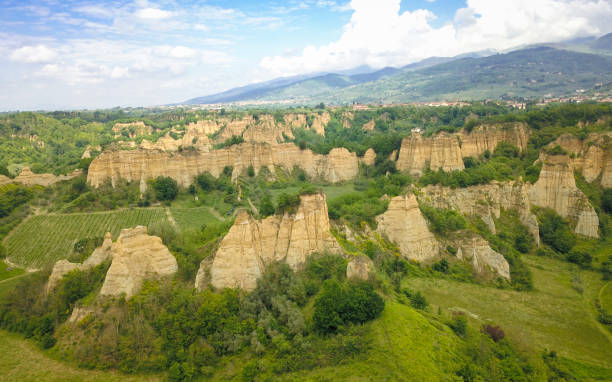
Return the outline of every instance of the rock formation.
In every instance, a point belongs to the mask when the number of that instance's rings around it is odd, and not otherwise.
[[[82,170],[75,170],[71,173],[67,175],[63,175],[57,176],[53,174],[36,174],[31,171],[29,167],[25,166],[22,170],[18,176],[12,181],[30,186],[35,185],[39,185],[45,187],[49,186],[63,180],[69,180],[82,174]]]
[[[147,227],[139,226],[132,229],[123,229],[117,240],[112,246],[112,261],[99,295],[108,295],[117,296],[124,293],[128,298],[138,292],[144,280],[148,278],[170,276],[176,273],[178,269],[177,261],[158,237],[147,235]]]
[[[570,134],[564,134],[548,145],[548,149],[559,145],[571,155],[570,162],[573,169],[581,171],[586,181],[592,182],[601,176],[600,182],[602,186],[608,188],[612,187],[612,133],[594,133],[582,140],[575,136]]]
[[[528,139],[527,127],[522,124],[512,124],[510,125],[480,126],[468,133],[464,131],[458,134],[441,133],[433,137],[424,137],[420,134],[413,134],[402,141],[397,164],[399,170],[420,176],[427,166],[433,170],[441,168],[445,171],[464,170],[463,157],[469,156],[476,157],[488,150],[492,152],[500,142],[508,142],[522,149],[526,147]]]
[[[375,127],[375,122],[373,118],[372,120],[371,120],[363,125],[362,128],[363,130],[368,131],[373,131]]]
[[[0,186],[13,182],[13,179],[10,178],[4,175],[0,175]]]
[[[390,240],[398,245],[401,253],[406,258],[417,261],[427,261],[437,256],[439,251],[438,244],[434,236],[429,230],[426,221],[422,215],[418,205],[416,197],[412,193],[404,196],[398,196],[391,199],[387,210],[384,214],[377,216],[378,227],[378,231],[387,235]]]
[[[376,154],[376,153],[373,148],[369,148],[361,159],[361,162],[368,166],[372,166],[375,164]]]
[[[347,267],[347,271],[346,275],[348,279],[355,279],[368,280],[370,276],[370,272],[374,269],[374,265],[371,259],[364,255],[359,255],[354,257],[348,262]]]
[[[294,214],[275,215],[258,221],[245,211],[239,212],[233,225],[220,243],[212,261],[208,260],[203,261],[196,278],[196,288],[204,288],[208,280],[215,288],[240,288],[248,291],[255,288],[257,279],[263,274],[265,266],[275,261],[284,261],[295,270],[300,268],[308,255],[317,252],[340,253],[340,248],[331,233],[325,195],[321,194],[302,195],[299,207]]]
[[[47,286],[47,292],[52,291],[63,276],[76,269],[83,270],[87,270],[95,267],[112,258],[112,241],[110,233],[106,233],[102,246],[95,249],[89,257],[82,263],[73,263],[63,259],[56,262],[48,281]]]
[[[428,186],[423,189],[423,196],[433,207],[445,209],[454,209],[466,215],[475,215],[481,217],[492,233],[496,232],[494,218],[499,218],[501,209],[516,210],[522,224],[526,226],[536,242],[539,246],[539,229],[536,217],[531,212],[531,207],[528,190],[528,185],[521,182],[494,182],[490,184],[455,189],[439,186]]]
[[[458,245],[457,258],[470,262],[474,270],[479,273],[483,273],[488,269],[506,279],[510,280],[510,270],[509,265],[504,256],[491,249],[487,241],[480,236],[468,230],[458,233],[459,240],[454,243]]]
[[[145,184],[147,179],[165,176],[173,177],[181,186],[187,186],[192,183],[195,176],[204,172],[209,172],[214,176],[219,176],[225,166],[233,166],[235,177],[251,165],[257,173],[261,167],[267,167],[273,174],[277,165],[291,171],[296,166],[303,168],[310,177],[323,179],[332,182],[350,180],[358,174],[358,157],[344,148],[333,148],[328,155],[316,154],[309,150],[301,150],[291,143],[273,145],[245,143],[208,152],[186,150],[182,152],[163,152],[152,150],[122,150],[103,153],[93,160],[88,171],[88,183],[97,188],[109,178],[114,186],[118,178]]]
[[[582,191],[576,187],[573,170],[570,159],[567,155],[541,155],[543,164],[538,181],[530,188],[529,195],[531,203],[538,206],[554,209],[560,216],[570,219],[576,223],[574,230],[576,233],[591,237],[598,237],[598,228],[599,222],[597,214]]]

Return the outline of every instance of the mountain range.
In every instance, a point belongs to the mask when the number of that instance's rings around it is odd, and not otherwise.
[[[591,89],[612,82],[612,33],[598,38],[591,37],[571,40],[566,42],[525,47],[505,53],[486,51],[466,54],[454,57],[431,57],[399,68],[389,67],[375,70],[365,67],[338,73],[319,73],[281,78],[231,89],[223,92],[190,99],[181,104],[202,104],[266,102],[292,102],[296,104],[313,104],[321,102],[332,104],[383,102],[401,102],[486,99],[493,98],[534,98],[546,96],[564,96]]]

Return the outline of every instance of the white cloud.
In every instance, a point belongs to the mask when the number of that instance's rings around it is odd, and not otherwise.
[[[608,0],[468,0],[465,8],[457,10],[454,22],[435,28],[430,23],[436,16],[428,10],[420,9],[400,13],[400,0],[352,0],[350,4],[353,12],[350,22],[344,26],[340,39],[323,46],[306,46],[300,54],[268,57],[261,59],[260,67],[271,76],[282,76],[321,71],[344,69],[366,64],[374,67],[399,66],[432,56],[452,56],[463,53],[491,48],[501,50],[532,43],[558,41],[576,36],[600,34],[611,31],[612,5]]]
[[[20,62],[31,63],[38,63],[49,62],[53,60],[56,56],[56,52],[44,45],[38,45],[34,46],[24,46],[13,51],[10,55],[10,59],[14,61]]]
[[[164,10],[156,8],[145,8],[137,10],[134,14],[137,17],[144,20],[160,20],[169,18],[173,16],[174,12]]]

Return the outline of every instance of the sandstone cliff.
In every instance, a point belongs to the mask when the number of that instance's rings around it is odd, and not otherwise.
[[[128,298],[138,292],[144,280],[148,278],[170,276],[176,273],[178,266],[175,258],[163,244],[160,237],[148,235],[146,227],[140,226],[132,229],[123,229],[117,240],[112,246],[112,261],[99,295],[108,295],[117,296],[125,293]]]
[[[246,143],[208,152],[197,151],[165,152],[153,150],[138,150],[105,152],[93,160],[88,170],[88,182],[96,188],[109,178],[114,185],[119,178],[144,184],[147,179],[163,176],[171,177],[184,187],[192,183],[195,176],[204,172],[209,172],[214,176],[219,176],[225,166],[233,166],[235,177],[252,164],[257,173],[261,167],[267,167],[273,174],[277,165],[290,171],[296,166],[301,167],[311,177],[333,182],[349,180],[358,174],[358,159],[356,155],[343,148],[332,149],[328,155],[316,154],[309,150],[301,150],[291,143],[273,145]]]
[[[106,233],[102,246],[95,249],[89,257],[82,263],[72,263],[64,259],[57,261],[53,268],[53,269],[48,281],[46,290],[49,292],[55,288],[63,276],[76,269],[85,270],[93,268],[112,258],[112,241],[110,233]]]
[[[458,246],[457,257],[462,260],[470,261],[473,269],[477,272],[482,273],[489,270],[506,279],[510,279],[510,271],[509,264],[503,256],[492,249],[484,238],[470,231],[466,230],[458,233],[459,239],[454,243]]]
[[[558,145],[569,152],[572,156],[570,162],[573,169],[581,171],[587,181],[592,182],[601,177],[600,181],[602,186],[608,188],[612,187],[612,145],[611,143],[612,133],[594,133],[582,140],[575,136],[570,134],[564,134],[548,145],[548,149]]]
[[[543,165],[538,180],[531,188],[529,192],[530,200],[532,204],[553,209],[562,217],[571,219],[575,224],[574,232],[590,237],[598,237],[598,228],[599,222],[597,214],[582,191],[576,187],[573,170],[570,159],[567,155],[542,155]]]
[[[63,175],[57,176],[53,174],[36,174],[31,171],[29,167],[25,166],[20,173],[13,181],[19,183],[30,186],[34,185],[38,185],[46,187],[61,181],[65,180],[69,180],[82,174],[82,170],[75,170],[71,173],[67,175]]]
[[[355,279],[368,280],[371,272],[374,268],[374,264],[370,258],[364,255],[355,256],[348,262],[347,267],[346,275],[348,279]]]
[[[494,218],[499,218],[501,209],[516,210],[522,224],[526,226],[536,242],[539,246],[539,229],[536,217],[531,212],[531,207],[527,185],[520,182],[493,182],[489,184],[455,189],[439,186],[428,186],[423,189],[423,196],[433,207],[445,209],[454,209],[466,215],[475,215],[481,217],[492,233],[496,232]]]
[[[325,252],[340,253],[340,248],[331,233],[325,194],[301,195],[301,202],[295,214],[288,214],[271,216],[263,220],[256,220],[245,211],[239,212],[233,225],[221,242],[212,261],[208,260],[203,261],[196,278],[196,288],[204,288],[208,281],[216,288],[240,288],[248,291],[255,288],[257,279],[263,274],[265,266],[275,261],[284,261],[295,270],[300,268],[308,255],[317,252]]]
[[[402,255],[409,259],[417,261],[427,261],[437,256],[439,251],[438,244],[434,236],[429,230],[426,221],[422,215],[418,205],[416,197],[412,193],[404,196],[399,196],[392,198],[389,204],[388,209],[385,213],[377,217],[378,227],[378,231],[386,235],[393,242],[397,244]]]
[[[369,148],[361,159],[361,162],[368,166],[372,166],[375,164],[376,154],[376,153],[373,148]]]
[[[0,186],[3,185],[10,183],[14,182],[13,181],[12,179],[4,175],[0,175]]]
[[[479,126],[469,133],[464,131],[457,134],[442,133],[432,137],[424,137],[420,134],[413,134],[402,141],[396,167],[401,171],[405,171],[420,176],[427,165],[433,170],[441,168],[445,171],[464,170],[463,157],[469,156],[476,157],[488,150],[492,152],[500,142],[509,142],[523,150],[526,146],[528,139],[527,127],[523,124],[511,124],[507,125]]]

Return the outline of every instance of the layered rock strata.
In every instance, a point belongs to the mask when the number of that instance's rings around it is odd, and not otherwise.
[[[463,231],[458,234],[459,239],[455,243],[458,247],[457,258],[471,263],[473,269],[479,273],[483,273],[489,270],[506,279],[510,280],[510,267],[504,256],[491,249],[487,241],[480,236],[469,231]]]
[[[562,217],[571,219],[575,224],[574,232],[590,237],[599,237],[598,230],[599,220],[595,211],[582,191],[576,187],[573,169],[570,159],[567,155],[543,155],[541,159],[543,163],[538,180],[529,191],[529,197],[532,204],[553,209]]]
[[[564,134],[548,145],[548,149],[559,145],[571,155],[570,162],[573,169],[581,171],[586,181],[591,182],[599,179],[602,186],[608,188],[612,187],[612,133],[593,133],[583,140],[571,134]]]
[[[193,182],[193,178],[200,173],[209,172],[216,177],[221,174],[225,166],[233,166],[235,177],[251,165],[258,173],[261,167],[266,167],[274,174],[276,165],[290,171],[296,166],[302,168],[310,177],[322,179],[331,182],[338,182],[351,179],[358,174],[358,157],[344,148],[333,148],[328,155],[316,154],[309,150],[301,150],[292,143],[273,145],[245,143],[210,152],[188,151],[174,153],[149,150],[116,151],[103,153],[93,160],[88,171],[88,183],[97,188],[108,179],[114,184],[120,179],[146,184],[146,180],[160,176],[170,176],[183,186],[187,186]]]
[[[400,171],[404,171],[416,175],[421,175],[423,170],[428,166],[434,170],[441,168],[445,171],[464,170],[463,157],[476,157],[488,150],[492,152],[500,142],[508,142],[522,149],[526,147],[528,139],[527,127],[521,123],[501,126],[479,126],[469,133],[464,131],[458,134],[441,133],[433,137],[424,137],[420,134],[413,134],[403,140],[397,161],[397,167]]]
[[[21,183],[28,186],[39,185],[45,187],[49,186],[61,181],[65,180],[69,180],[81,175],[82,175],[82,170],[75,170],[71,173],[67,175],[63,175],[57,176],[53,174],[36,174],[31,171],[29,167],[25,166],[22,170],[18,176],[13,179],[14,182]]]
[[[455,189],[439,186],[428,186],[423,189],[423,198],[436,208],[449,209],[454,209],[466,215],[475,215],[480,217],[492,233],[497,233],[494,220],[500,217],[501,209],[517,211],[521,223],[526,226],[535,241],[539,246],[539,228],[537,220],[531,209],[528,189],[528,185],[522,182],[494,182],[490,184]]]
[[[117,240],[112,246],[112,261],[99,295],[106,295],[117,296],[123,294],[130,297],[139,291],[144,280],[148,278],[171,276],[177,272],[178,268],[177,261],[159,237],[147,235],[147,227],[139,226],[132,229],[123,229]]]
[[[377,216],[378,231],[384,234],[393,242],[397,244],[402,255],[409,259],[421,262],[429,260],[437,256],[439,252],[438,244],[434,236],[429,230],[426,221],[422,215],[418,205],[416,197],[412,193],[404,196],[398,196],[391,199],[387,210],[384,214]]]
[[[248,291],[255,288],[257,280],[263,274],[265,266],[276,261],[285,262],[295,270],[300,268],[308,255],[317,252],[340,253],[340,248],[330,231],[329,221],[325,195],[321,194],[302,195],[299,206],[294,214],[275,215],[258,221],[245,211],[239,212],[233,225],[220,243],[212,261],[203,261],[196,278],[196,288],[204,288],[209,280],[215,288],[240,288]]]

